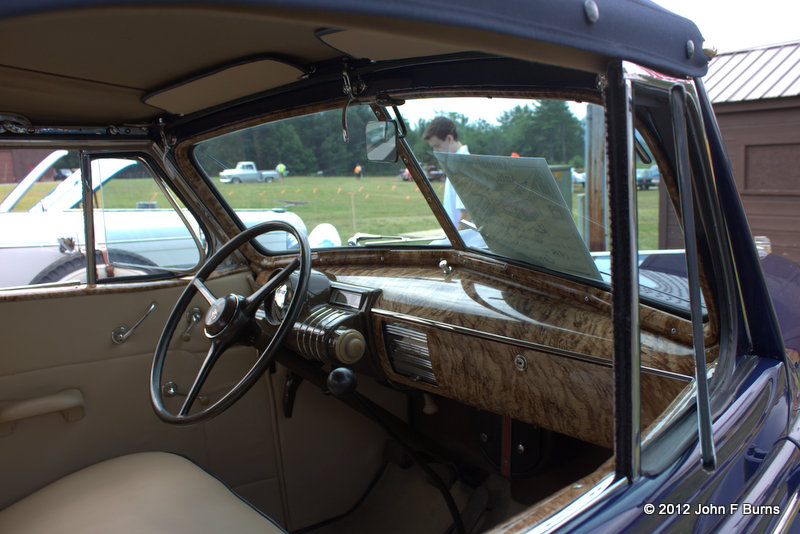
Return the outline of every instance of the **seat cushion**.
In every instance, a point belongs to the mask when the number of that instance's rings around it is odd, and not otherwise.
[[[29,533],[116,533],[163,533],[167,534],[236,532],[241,533],[284,533],[283,529],[237,496],[224,484],[185,458],[168,453],[149,452],[129,455],[105,461],[67,476],[47,486],[0,512],[0,532]]]

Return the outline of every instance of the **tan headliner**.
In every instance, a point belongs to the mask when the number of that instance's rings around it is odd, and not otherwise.
[[[349,45],[368,50],[371,45],[386,59],[396,50],[397,58],[421,55],[428,41],[432,54],[445,50],[474,50],[479,42],[481,51],[551,63],[558,63],[585,70],[598,71],[605,67],[603,58],[579,51],[495,34],[370,17],[280,9],[248,9],[220,6],[184,6],[180,8],[152,6],[131,8],[123,7],[76,10],[26,16],[0,21],[0,31],[6,42],[26,44],[0,49],[0,110],[24,114],[37,124],[88,124],[149,121],[161,114],[162,110],[141,102],[145,95],[250,57],[282,57],[300,65],[320,62],[338,57],[340,53],[317,38],[314,32],[323,28],[357,28],[370,41],[363,46],[358,45],[358,33]],[[415,42],[413,50],[398,49],[396,42]],[[388,37],[385,43],[376,42],[380,35],[375,28],[380,28]]]

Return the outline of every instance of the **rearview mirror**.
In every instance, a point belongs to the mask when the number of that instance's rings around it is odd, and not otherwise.
[[[393,121],[371,121],[366,124],[365,131],[367,159],[370,161],[394,163],[398,161],[398,154],[396,146],[397,132],[397,124]]]

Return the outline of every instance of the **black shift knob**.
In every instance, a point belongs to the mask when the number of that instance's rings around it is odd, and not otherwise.
[[[332,370],[328,375],[327,382],[328,391],[335,397],[340,398],[348,396],[355,392],[357,385],[357,381],[354,371],[344,367],[340,367]]]

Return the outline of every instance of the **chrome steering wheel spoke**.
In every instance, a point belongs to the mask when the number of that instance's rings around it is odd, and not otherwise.
[[[211,346],[191,387],[180,410],[179,416],[186,417],[197,399],[202,388],[215,363],[216,363],[220,355],[224,350],[222,342],[218,341],[212,341]]]
[[[191,283],[197,290],[205,299],[209,304],[213,305],[218,299],[213,294],[207,287],[204,283],[204,280],[201,280],[197,277],[192,279]]]

